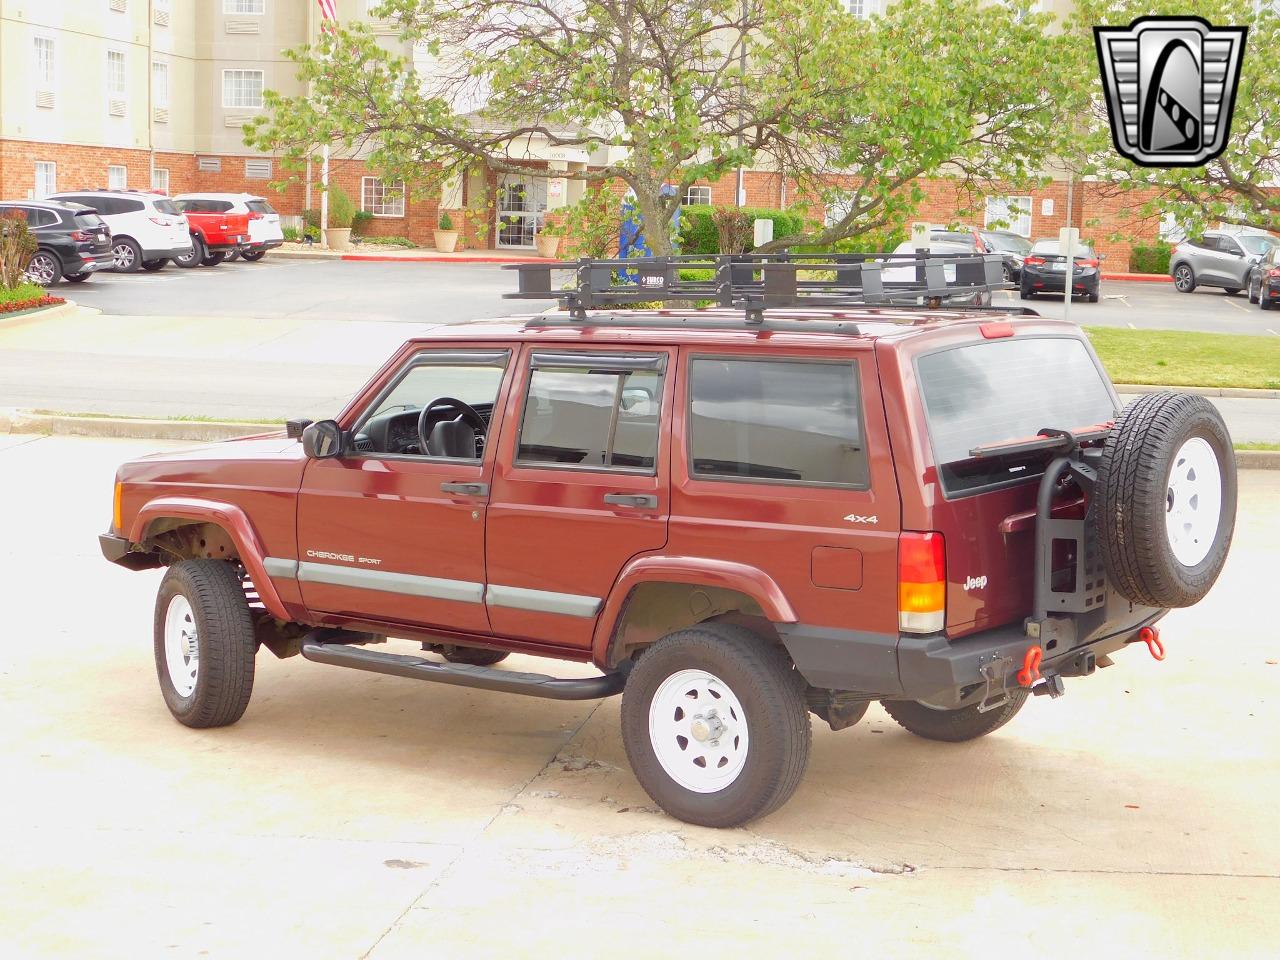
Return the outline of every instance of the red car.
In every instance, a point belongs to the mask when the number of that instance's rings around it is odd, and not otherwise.
[[[215,208],[213,203],[204,199],[179,196],[175,198],[175,202],[189,222],[193,248],[190,254],[176,256],[173,261],[181,267],[190,268],[200,265],[207,266],[216,266],[233,253],[247,247],[250,241],[249,218],[248,213],[231,213]]]
[[[796,280],[815,260],[718,264],[715,284],[682,281],[669,262],[610,261],[579,269],[580,288],[563,292],[541,264],[521,275],[528,298],[566,297],[566,311],[437,327],[404,345],[333,421],[295,422],[283,433],[147,457],[121,466],[104,556],[132,570],[167,565],[154,616],[154,650],[161,691],[174,717],[193,728],[233,724],[249,704],[257,649],[365,671],[546,698],[587,699],[622,693],[622,738],[639,782],[668,813],[700,825],[737,825],[774,810],[796,790],[809,756],[811,712],[838,729],[853,725],[876,699],[908,731],[938,741],[965,741],[999,729],[1036,693],[1055,697],[1135,642],[1163,656],[1157,624],[1169,608],[1198,602],[1221,571],[1233,530],[1237,487],[1231,441],[1216,409],[1201,396],[1152,393],[1121,412],[1115,392],[1080,328],[1026,311],[892,305],[941,295],[934,289],[885,291],[877,259],[858,255],[833,265],[834,280]],[[494,667],[511,652],[595,664],[600,675],[566,679]],[[592,311],[605,303],[710,298],[723,307]],[[1001,284],[998,257],[977,266]],[[638,283],[619,283],[622,270],[639,270]]]

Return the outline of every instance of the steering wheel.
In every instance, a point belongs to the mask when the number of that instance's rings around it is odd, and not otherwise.
[[[451,407],[460,411],[455,421],[463,420],[469,423],[481,438],[487,434],[487,426],[480,414],[468,404],[454,397],[440,396],[428,403],[420,412],[417,425],[420,451],[425,455],[428,450],[428,440],[430,432],[430,414],[438,407]]]

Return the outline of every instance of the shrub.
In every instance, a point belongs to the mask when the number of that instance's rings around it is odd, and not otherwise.
[[[20,311],[42,306],[52,305],[65,302],[65,298],[47,295],[43,287],[35,283],[27,281],[20,281],[17,285],[11,288],[0,288],[0,314]]]
[[[442,212],[439,218],[439,229],[442,231],[452,231],[455,229],[453,220],[447,211],[446,212]]]
[[[363,236],[373,218],[372,213],[358,210],[354,211],[351,223],[351,227],[353,234]]]
[[[1172,245],[1164,242],[1158,242],[1151,245],[1136,245],[1132,247],[1129,260],[1130,270],[1138,273],[1161,274],[1167,274],[1169,269]]]
[[[799,214],[791,211],[756,208],[717,208],[699,205],[682,207],[680,213],[680,249],[682,253],[692,255],[714,255],[722,252],[721,239],[715,221],[718,209],[745,217],[746,242],[744,251],[727,251],[732,252],[749,252],[753,247],[753,224],[755,219],[768,219],[773,221],[775,239],[800,233],[805,229],[805,219]]]
[[[31,258],[38,248],[38,243],[29,230],[25,214],[18,211],[0,217],[0,290],[12,290],[24,285],[24,276]]]
[[[413,248],[418,245],[411,240],[402,236],[365,236],[361,238],[361,245],[391,246],[405,248]]]
[[[320,222],[320,212],[317,207],[316,209],[304,209],[302,212],[302,217],[305,225],[309,227],[319,228]]]
[[[330,228],[341,229],[350,228],[354,217],[357,212],[349,196],[339,187],[335,185],[329,187],[328,224]]]

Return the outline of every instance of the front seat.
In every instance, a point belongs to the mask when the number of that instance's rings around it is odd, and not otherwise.
[[[429,456],[476,459],[476,432],[469,424],[455,420],[445,420],[434,425],[428,439],[427,452]]]

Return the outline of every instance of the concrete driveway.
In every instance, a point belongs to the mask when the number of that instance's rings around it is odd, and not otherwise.
[[[618,735],[617,703],[557,704],[362,674],[262,654],[249,713],[235,727],[198,733],[172,722],[158,693],[151,651],[152,602],[160,574],[122,572],[97,556],[96,534],[108,524],[114,466],[158,444],[2,436],[0,450],[6,501],[0,516],[0,577],[8,604],[8,640],[0,676],[0,754],[4,761],[0,919],[7,957],[275,957],[679,957],[710,948],[719,956],[965,957],[988,953],[1042,957],[1273,957],[1280,904],[1280,833],[1273,824],[1280,774],[1277,638],[1266,600],[1280,556],[1280,473],[1243,473],[1237,540],[1222,580],[1204,603],[1165,620],[1166,663],[1133,649],[1093,678],[1070,682],[1061,701],[1034,700],[1008,728],[972,745],[943,745],[912,738],[875,708],[859,727],[836,734],[815,723],[814,754],[805,782],[786,808],[744,830],[690,828],[656,812],[627,769]]]

